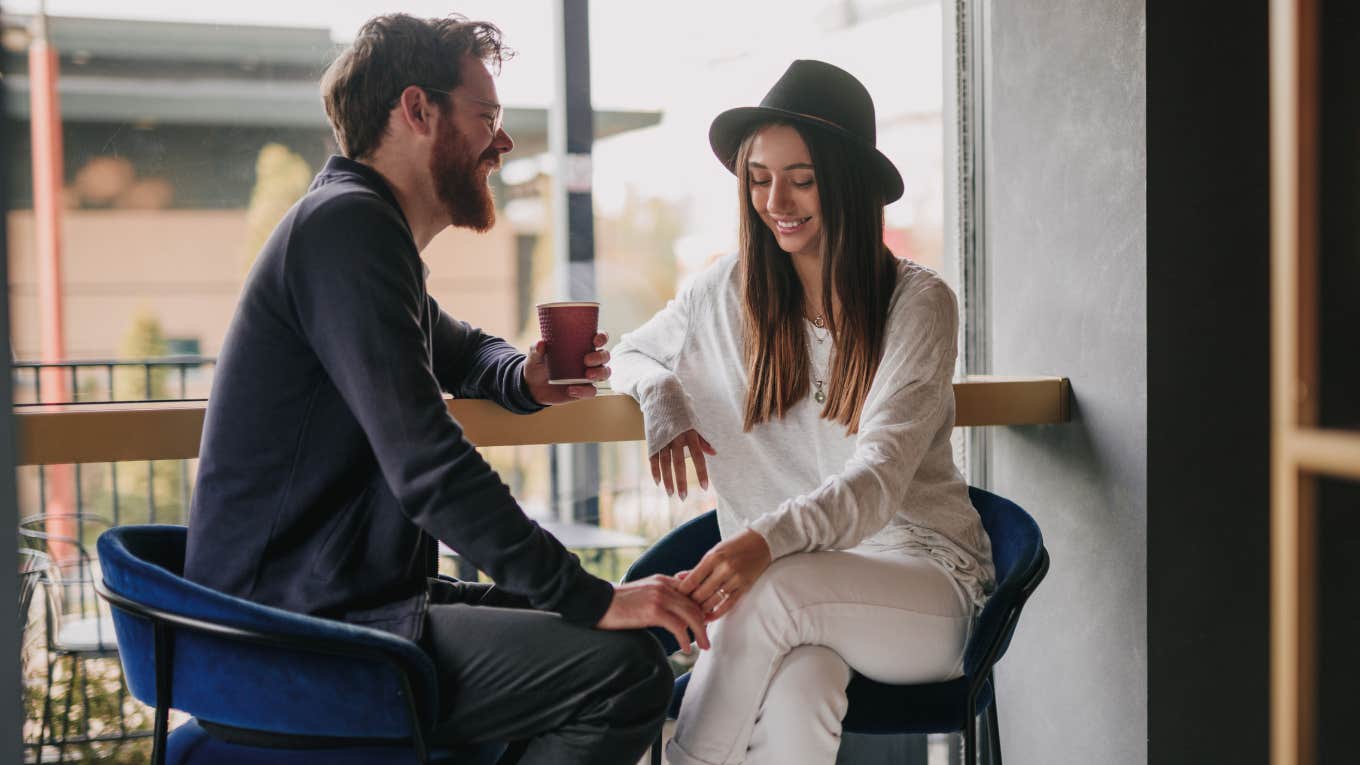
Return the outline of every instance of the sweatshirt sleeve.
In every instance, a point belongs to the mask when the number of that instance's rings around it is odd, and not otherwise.
[[[525,516],[497,474],[466,439],[445,405],[421,324],[424,312],[433,309],[425,298],[419,259],[403,224],[386,204],[378,200],[322,207],[294,233],[284,276],[299,327],[337,390],[360,424],[390,489],[411,521],[461,554],[508,591],[524,595],[535,608],[559,613],[571,622],[595,625],[612,602],[613,585],[587,573],[561,543]]]
[[[693,288],[682,291],[661,310],[639,328],[623,336],[611,353],[611,387],[635,399],[643,412],[649,454],[654,454],[681,433],[694,427],[695,420],[687,396],[675,371],[678,358],[688,338],[694,293]]]
[[[433,371],[443,390],[458,398],[481,398],[493,400],[506,409],[521,414],[534,412],[543,408],[528,391],[523,372],[525,356],[503,339],[486,333],[466,322],[455,319],[441,309],[433,297],[427,297],[433,321],[432,354]]]
[[[851,548],[883,529],[903,506],[907,490],[933,441],[949,437],[954,421],[953,375],[957,350],[957,303],[951,290],[945,283],[933,280],[922,289],[905,297],[906,304],[894,307],[879,367],[863,409],[854,453],[842,470],[809,493],[785,500],[778,508],[755,519],[749,526],[767,540],[774,558],[802,551]]]

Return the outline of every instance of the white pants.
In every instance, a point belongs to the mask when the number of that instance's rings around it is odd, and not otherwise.
[[[880,682],[910,684],[948,680],[961,676],[964,648],[975,611],[961,587],[929,557],[899,552],[838,551],[794,554],[774,562],[727,615],[708,628],[713,647],[699,658],[687,689],[674,735],[665,752],[671,765],[700,765],[834,763],[838,749],[851,669]]]

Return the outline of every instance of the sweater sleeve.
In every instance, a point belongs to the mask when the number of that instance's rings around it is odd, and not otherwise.
[[[774,558],[802,551],[851,548],[883,529],[903,506],[907,490],[933,441],[952,428],[954,416],[953,377],[957,348],[957,304],[951,289],[937,280],[905,298],[909,302],[896,308],[889,324],[883,355],[861,415],[855,451],[842,470],[809,493],[785,500],[778,508],[755,519],[749,526],[766,540]]]
[[[421,318],[430,307],[423,293],[419,260],[404,226],[383,202],[338,204],[317,211],[303,229],[296,230],[284,274],[299,327],[333,384],[361,426],[386,481],[405,514],[420,528],[448,544],[507,590],[524,595],[535,608],[557,612],[570,621],[594,625],[605,612],[613,597],[612,585],[587,573],[561,543],[525,516],[502,481],[466,438],[447,410],[432,366]]]
[[[529,394],[523,371],[525,356],[501,338],[487,334],[465,322],[455,319],[441,309],[433,297],[427,297],[433,321],[432,354],[433,370],[443,390],[458,398],[480,398],[491,399],[513,413],[531,413],[544,408]]]
[[[642,326],[623,336],[611,354],[611,387],[634,398],[642,409],[649,454],[654,454],[681,433],[694,427],[694,419],[688,398],[675,371],[678,358],[688,337],[694,292],[692,288],[684,290]]]

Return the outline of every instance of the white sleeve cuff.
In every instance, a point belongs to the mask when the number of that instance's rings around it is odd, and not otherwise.
[[[670,373],[656,383],[642,399],[641,407],[644,415],[644,423],[649,455],[653,455],[683,432],[694,428],[694,420],[688,404],[688,399],[677,377]]]
[[[787,555],[807,549],[806,539],[799,531],[786,509],[779,509],[762,515],[749,523],[748,528],[761,535],[769,546],[772,560],[776,560]]]

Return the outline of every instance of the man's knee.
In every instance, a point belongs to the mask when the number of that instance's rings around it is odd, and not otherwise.
[[[674,679],[669,665],[656,639],[643,630],[601,631],[599,665],[618,681],[618,691],[627,694],[638,709],[658,715],[664,714],[671,697]]]

